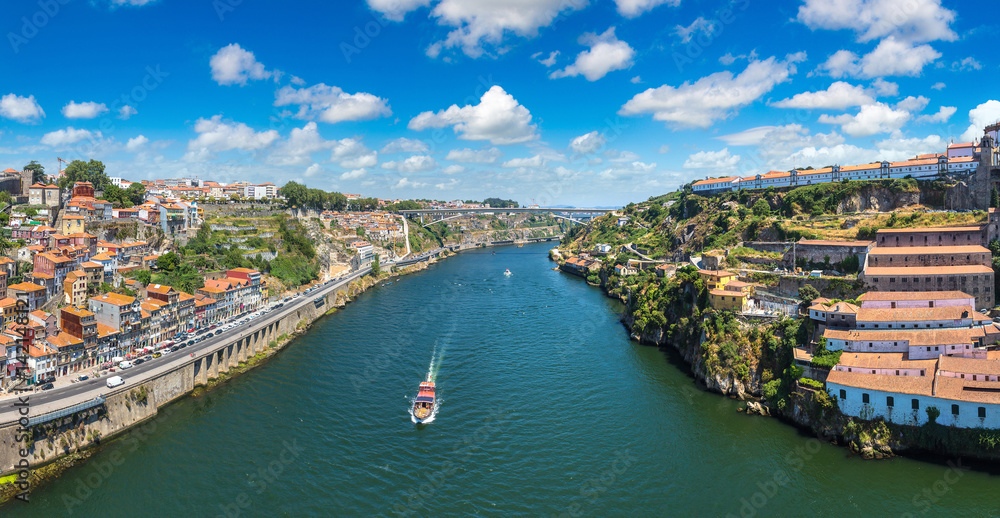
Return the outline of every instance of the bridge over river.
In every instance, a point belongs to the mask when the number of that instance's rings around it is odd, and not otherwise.
[[[433,209],[399,210],[399,213],[410,218],[419,217],[421,224],[427,226],[440,222],[453,219],[472,214],[513,214],[526,213],[549,214],[557,218],[581,224],[586,220],[615,211],[616,209],[572,208],[546,207],[548,208],[532,207],[530,208],[455,208]],[[424,223],[424,216],[430,216],[434,219],[429,223]]]

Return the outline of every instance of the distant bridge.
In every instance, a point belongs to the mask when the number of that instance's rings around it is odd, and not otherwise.
[[[411,218],[419,216],[421,224],[426,227],[436,223],[472,214],[499,214],[524,213],[549,214],[557,218],[581,224],[585,224],[581,219],[589,219],[615,211],[616,209],[566,208],[539,208],[459,208],[400,210],[400,214]],[[430,216],[435,219],[429,223],[424,224],[424,216]],[[587,218],[574,218],[573,215],[589,216]]]

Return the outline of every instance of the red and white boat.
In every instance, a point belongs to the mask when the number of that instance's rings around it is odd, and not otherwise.
[[[416,423],[422,423],[432,416],[435,403],[435,382],[422,382],[419,387],[419,391],[414,403],[412,415]]]

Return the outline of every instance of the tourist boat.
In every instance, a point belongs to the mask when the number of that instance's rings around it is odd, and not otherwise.
[[[505,276],[511,276],[512,274],[509,269],[506,269],[504,273]]]
[[[435,403],[435,382],[422,382],[419,387],[419,391],[414,403],[412,414],[416,423],[420,423],[424,422],[432,415]]]

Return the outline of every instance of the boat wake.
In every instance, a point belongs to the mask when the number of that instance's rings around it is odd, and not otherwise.
[[[429,416],[422,421],[418,421],[413,412],[414,403],[416,398],[409,398],[409,413],[412,423],[419,424],[425,424],[432,423],[435,419],[438,413],[442,403],[442,399],[439,397],[437,398]]]
[[[439,371],[444,357],[445,347],[443,346],[438,351],[438,344],[435,343],[425,379],[426,382],[436,382]],[[414,414],[414,405],[417,397],[409,398],[409,415],[413,423],[426,424],[434,421],[442,403],[441,397],[436,397],[430,414],[431,415],[419,422]]]

